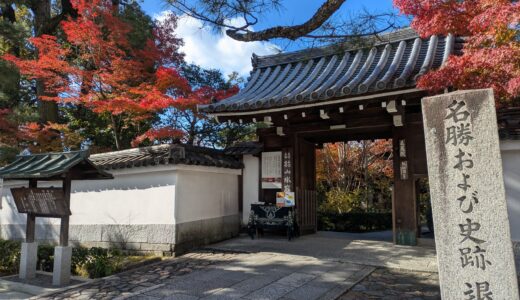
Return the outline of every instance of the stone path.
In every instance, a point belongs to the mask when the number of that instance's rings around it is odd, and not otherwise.
[[[351,234],[319,232],[315,234],[303,236],[289,242],[284,238],[278,238],[272,235],[266,236],[265,238],[252,240],[248,236],[243,236],[212,245],[216,249],[252,252],[268,252],[307,256],[311,256],[320,259],[362,264],[371,266],[413,270],[413,271],[438,272],[436,255],[434,247],[414,247],[394,245],[392,242],[371,240],[353,239]],[[360,233],[359,238],[364,237]]]
[[[179,258],[166,260],[156,264],[99,280],[71,289],[37,298],[40,299],[151,299],[267,299],[336,299],[372,272],[375,268],[357,264],[325,261],[311,257],[271,253],[255,253],[251,254],[224,252],[201,251],[188,254]]]
[[[424,300],[433,300],[441,299],[440,295],[440,291],[437,273],[423,272],[417,272],[383,268],[379,268],[341,297],[338,300],[357,300],[374,299],[397,300],[403,299]]]
[[[52,277],[52,273],[48,273],[44,274],[40,272],[37,272],[35,277],[29,280],[20,279],[18,275],[14,275],[0,278],[3,280],[10,282],[24,284],[28,284],[44,288],[54,289],[59,288],[65,286],[54,286],[52,283],[53,278]],[[76,280],[72,279],[66,286],[74,286],[82,283],[83,281]]]
[[[0,288],[0,300],[4,300],[23,299],[27,299],[33,296],[27,293],[19,292],[15,291],[11,291],[5,288],[1,287]]]

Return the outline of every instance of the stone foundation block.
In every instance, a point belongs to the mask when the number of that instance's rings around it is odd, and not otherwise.
[[[36,273],[37,259],[38,243],[36,242],[28,243],[24,242],[21,246],[20,268],[19,273],[19,279],[30,279],[34,278]]]
[[[53,280],[53,286],[60,286],[68,284],[70,282],[71,274],[71,267],[72,247],[68,246],[67,247],[61,246],[55,246],[54,257]]]

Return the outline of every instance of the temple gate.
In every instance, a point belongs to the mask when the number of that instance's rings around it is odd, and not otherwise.
[[[283,182],[289,182],[291,191],[295,191],[298,219],[301,233],[312,233],[316,231],[316,199],[315,150],[325,143],[380,139],[393,139],[394,194],[392,207],[393,215],[394,241],[398,244],[415,245],[420,234],[416,190],[417,179],[427,176],[425,146],[420,101],[427,93],[415,87],[416,79],[431,69],[441,67],[450,54],[457,53],[462,47],[463,40],[450,35],[446,37],[434,36],[428,39],[422,39],[410,28],[377,37],[368,37],[360,44],[342,44],[262,57],[254,55],[252,61],[254,67],[249,81],[239,94],[219,102],[208,105],[199,106],[199,110],[215,117],[221,122],[249,123],[262,122],[269,126],[257,131],[265,152],[278,151],[291,154],[291,168],[282,175],[280,189]],[[274,202],[276,189],[260,189],[259,201]]]

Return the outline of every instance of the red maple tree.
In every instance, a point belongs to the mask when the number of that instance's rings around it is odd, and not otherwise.
[[[445,35],[450,33],[466,38],[462,56],[451,56],[444,67],[429,73],[419,79],[418,86],[432,91],[438,91],[446,88],[467,89],[492,87],[500,100],[497,105],[508,105],[511,100],[520,97],[520,41],[519,37],[520,5],[519,1],[501,0],[467,0],[463,1],[451,0],[394,0],[394,4],[405,14],[413,16],[412,26],[423,38],[434,34]]]
[[[47,35],[31,38],[30,42],[38,51],[35,59],[21,59],[12,55],[4,55],[3,59],[14,63],[27,78],[43,80],[45,94],[40,100],[81,105],[96,113],[109,115],[116,148],[121,149],[120,136],[127,126],[138,127],[141,122],[150,118],[169,106],[184,106],[205,100],[200,98],[197,91],[192,91],[187,81],[171,65],[179,62],[182,58],[177,51],[180,41],[160,25],[171,27],[175,22],[175,16],[171,15],[165,20],[159,23],[154,33],[154,39],[148,39],[145,46],[137,48],[132,46],[128,38],[131,27],[118,16],[118,9],[108,0],[77,0],[72,3],[78,14],[77,18],[71,18],[61,23],[63,35],[59,37]],[[152,140],[157,138],[176,137],[183,135],[179,130],[154,128],[145,132],[134,140],[134,146],[146,139]],[[51,125],[41,124],[43,129]],[[25,127],[33,129],[34,124]]]
[[[9,119],[9,115],[13,112],[8,109],[0,109],[0,147],[6,145],[12,145],[16,144],[18,136],[17,128],[17,124],[13,121]]]

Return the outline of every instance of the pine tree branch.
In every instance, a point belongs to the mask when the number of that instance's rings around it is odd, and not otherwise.
[[[301,37],[305,37],[322,26],[341,6],[346,0],[327,0],[315,13],[311,18],[301,25],[287,26],[278,26],[255,32],[251,31],[241,32],[240,30],[226,29],[226,34],[235,40],[247,42],[256,41],[264,41],[277,38],[285,38],[291,40],[295,40]]]

